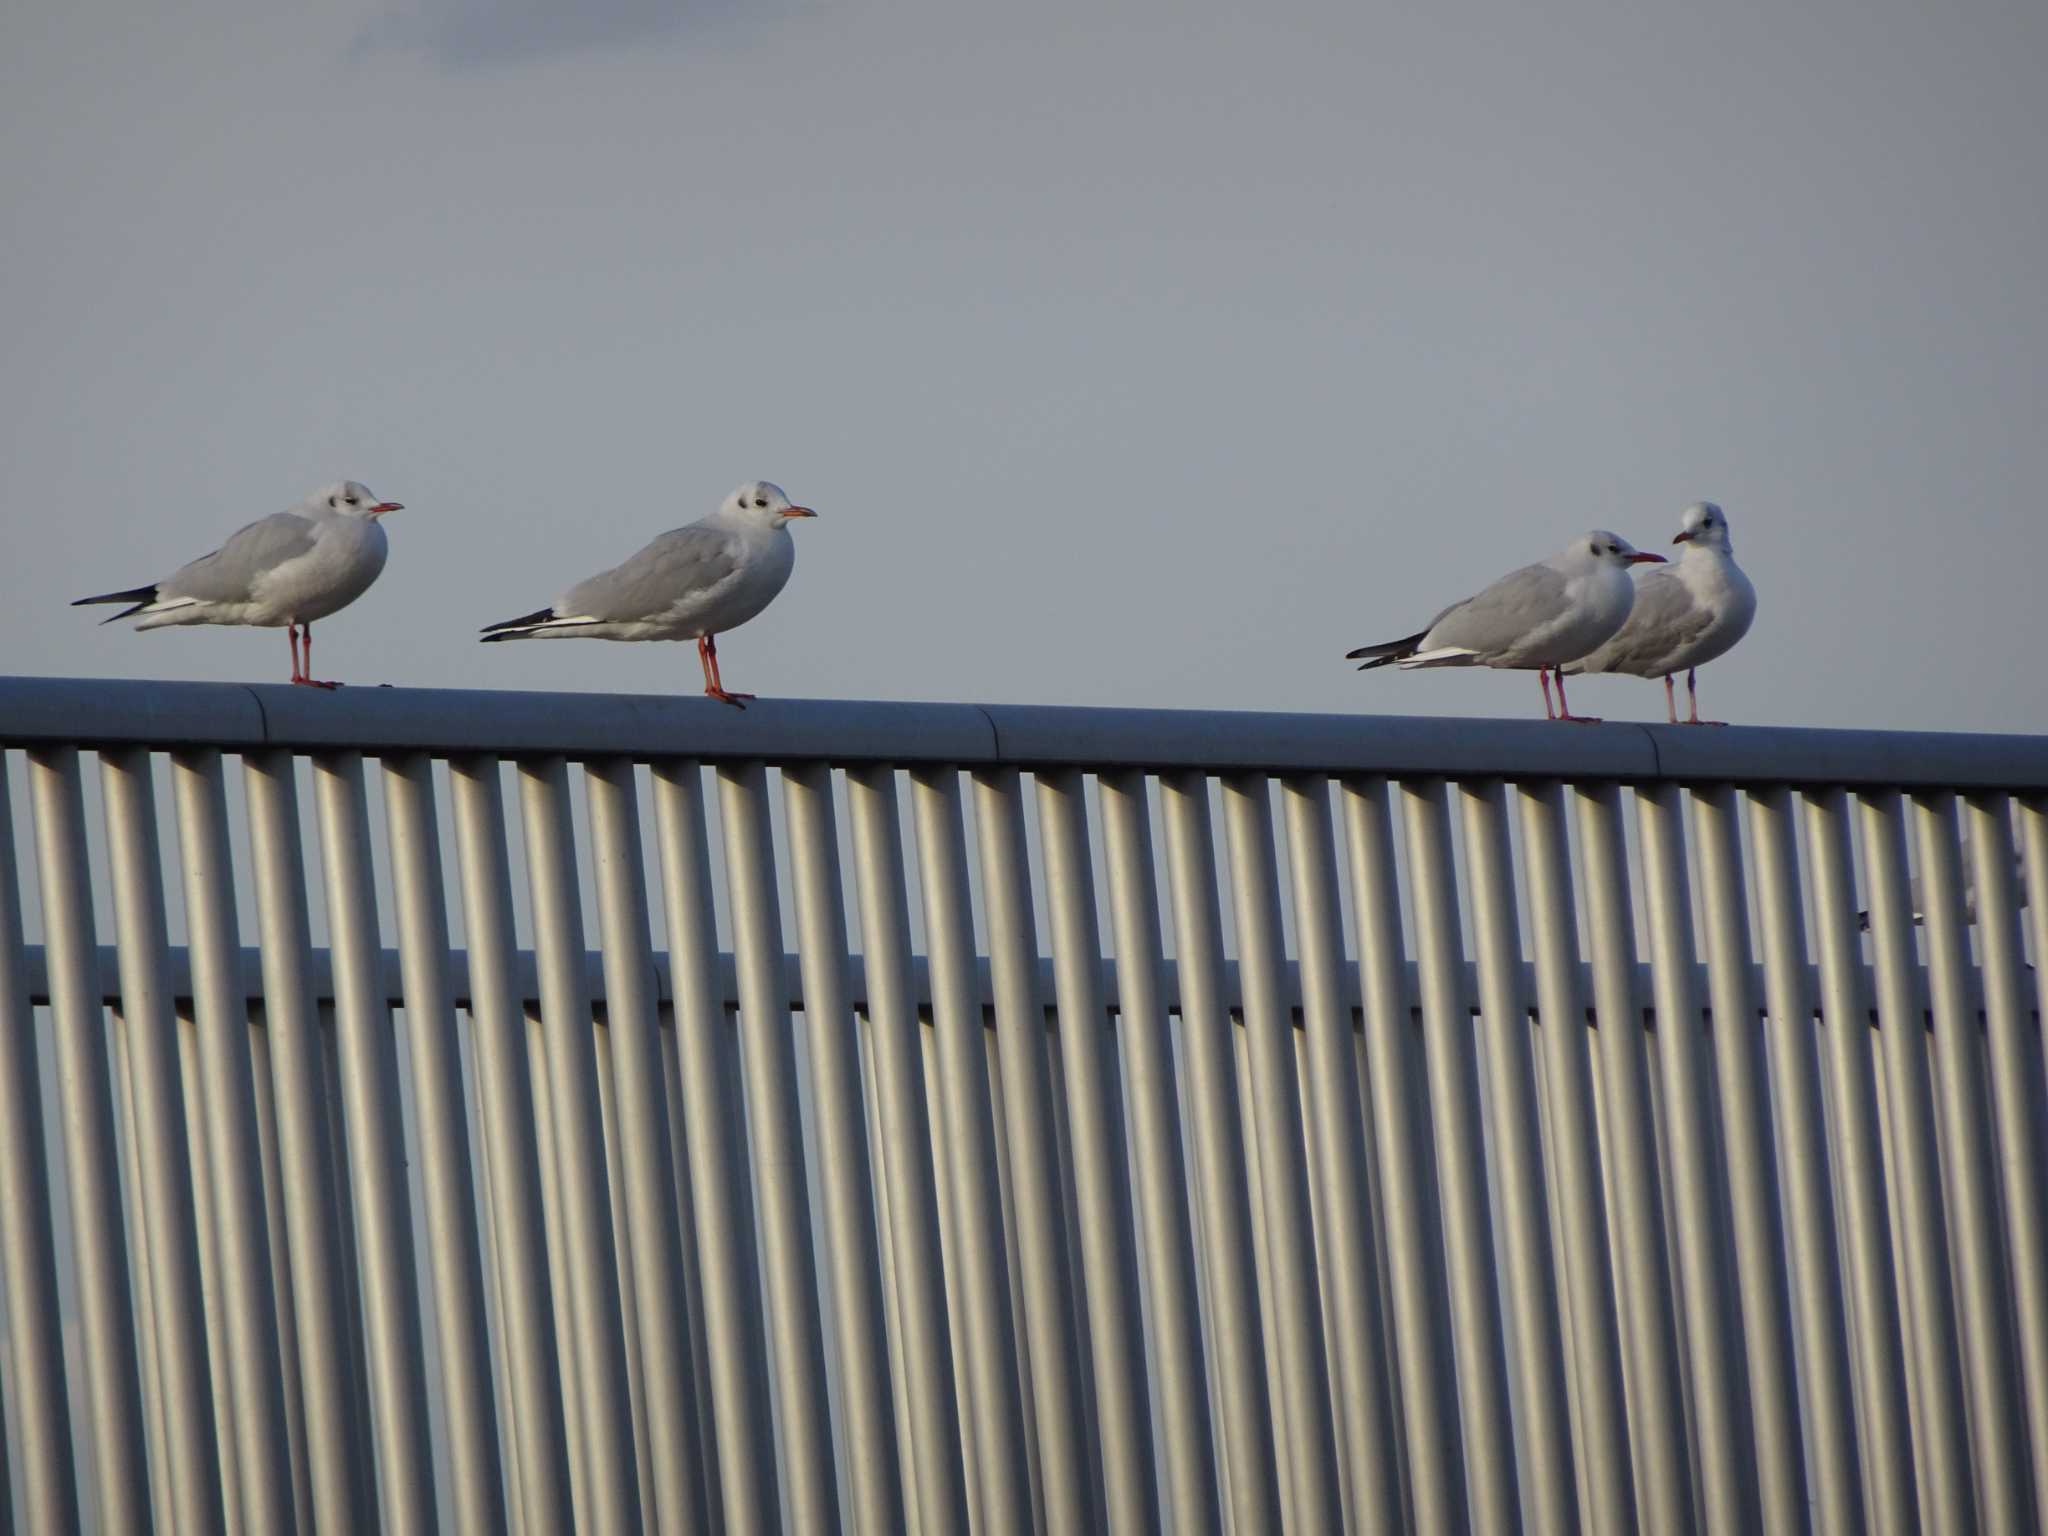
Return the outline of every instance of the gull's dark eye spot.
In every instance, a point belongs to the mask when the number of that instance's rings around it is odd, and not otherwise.
[[[1595,543],[1588,546],[1590,553],[1597,558],[1600,551],[1598,544]]]
[[[765,497],[756,497],[753,505],[757,508],[765,509],[768,503]]]

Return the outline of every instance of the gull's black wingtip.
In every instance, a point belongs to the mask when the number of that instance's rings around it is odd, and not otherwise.
[[[529,628],[552,620],[555,616],[554,610],[549,607],[515,618],[497,622],[483,627],[479,632],[486,640],[518,637],[505,632]]]

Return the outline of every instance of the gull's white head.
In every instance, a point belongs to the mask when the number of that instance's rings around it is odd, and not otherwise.
[[[381,501],[363,484],[350,480],[326,486],[307,500],[317,508],[345,515],[374,518],[403,508],[401,503]]]
[[[1733,553],[1727,518],[1721,507],[1711,502],[1699,502],[1688,507],[1682,517],[1682,527],[1672,542],[1693,547],[1703,547],[1725,553]]]
[[[1591,565],[1610,565],[1623,568],[1640,563],[1663,563],[1663,556],[1638,550],[1627,541],[1609,530],[1595,529],[1590,531],[1565,552],[1576,563]]]
[[[771,529],[784,528],[791,519],[816,517],[816,513],[809,508],[792,504],[781,488],[769,482],[757,481],[741,485],[726,498],[720,510],[729,519]]]

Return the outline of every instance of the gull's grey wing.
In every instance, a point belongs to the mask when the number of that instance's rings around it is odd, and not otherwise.
[[[1430,627],[1420,648],[1462,647],[1484,655],[1505,649],[1565,609],[1565,577],[1551,566],[1536,564],[1512,572],[1471,598],[1446,610]]]
[[[740,567],[740,551],[731,533],[720,528],[693,525],[662,534],[620,565],[576,584],[553,606],[560,618],[580,617],[604,621],[629,622],[657,617],[693,594],[706,591],[729,579]]]
[[[1664,658],[1692,644],[1714,623],[1713,611],[1698,603],[1680,579],[1661,573],[1637,580],[1633,604],[1623,628],[1592,657],[1599,660],[1599,670],[1627,672],[1656,666]]]
[[[249,524],[236,532],[217,550],[185,566],[158,585],[159,599],[177,597],[216,602],[241,602],[251,599],[253,583],[262,575],[312,549],[317,529],[313,520],[291,512],[278,512]]]

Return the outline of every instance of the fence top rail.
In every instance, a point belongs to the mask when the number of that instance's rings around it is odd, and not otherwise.
[[[795,763],[990,766],[1346,774],[1984,790],[2048,791],[2048,736],[1739,727],[1709,729],[1626,723],[1575,727],[1525,720],[935,703],[763,699],[743,712],[694,696],[352,687],[330,692],[288,686],[0,676],[0,745],[361,751],[374,754],[677,757]]]

